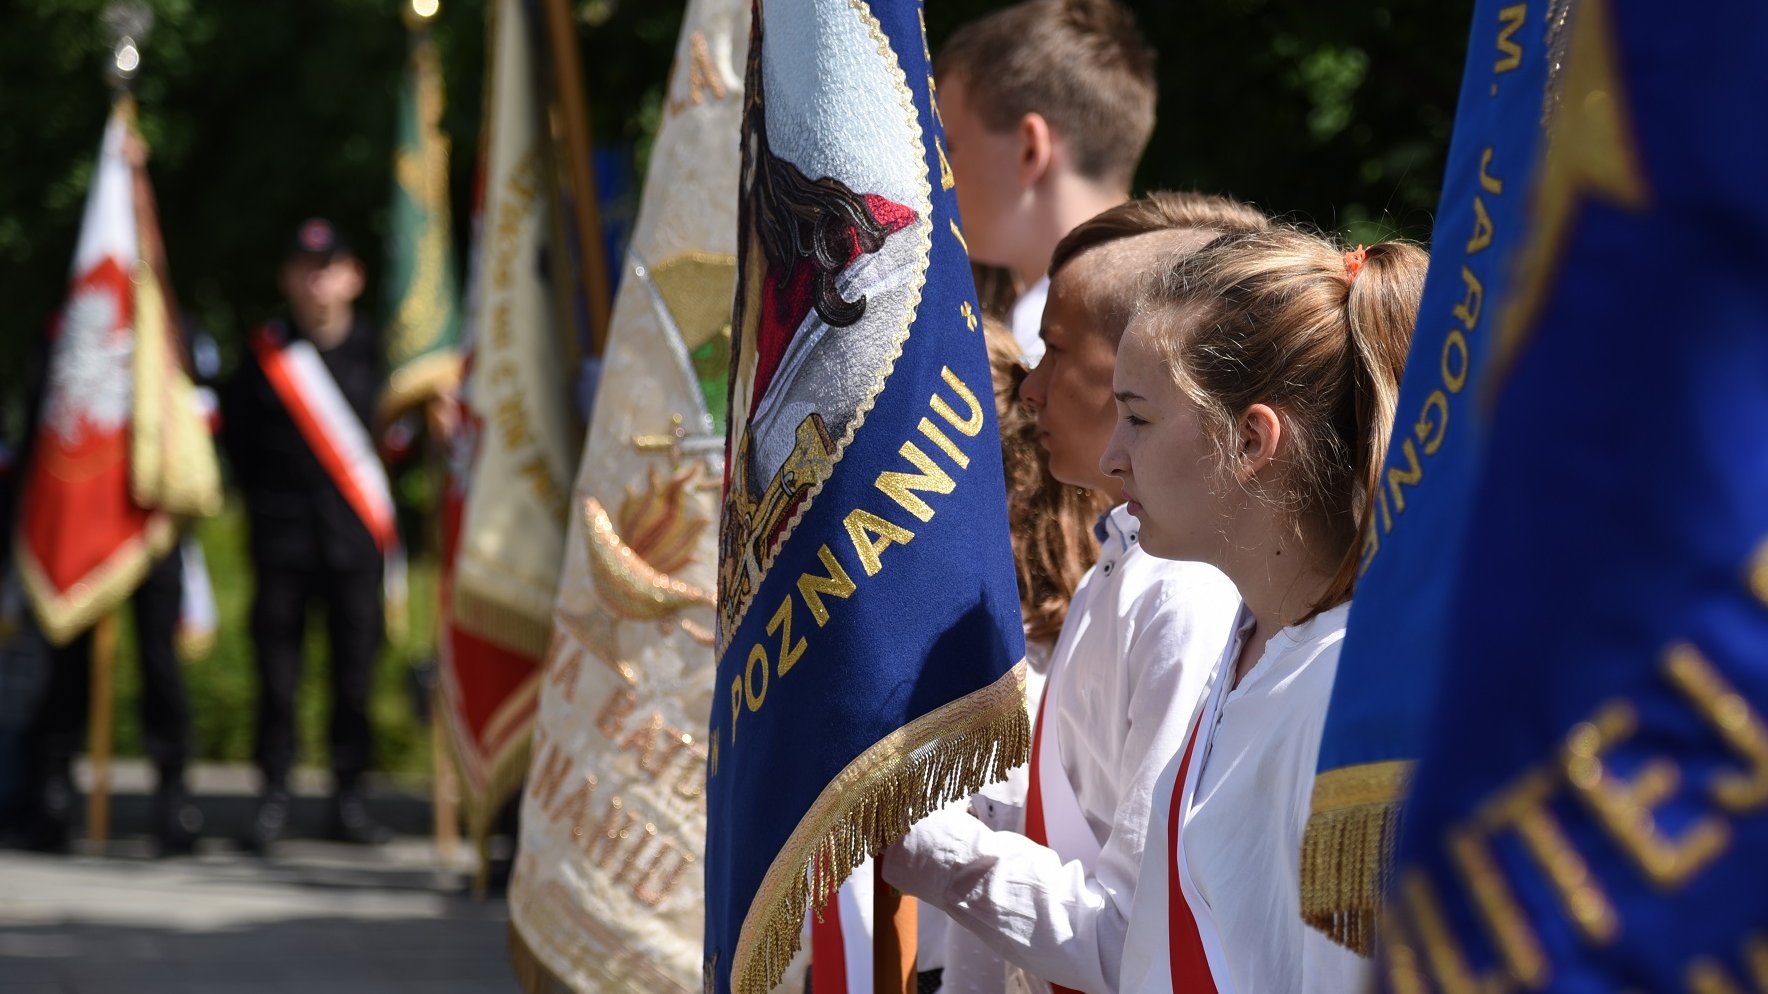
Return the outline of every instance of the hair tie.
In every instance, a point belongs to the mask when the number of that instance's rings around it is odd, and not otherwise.
[[[1355,249],[1344,253],[1343,257],[1349,281],[1354,282],[1364,268],[1367,257],[1367,248],[1360,243]]]

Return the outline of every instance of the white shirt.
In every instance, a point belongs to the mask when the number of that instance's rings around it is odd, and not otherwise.
[[[1040,336],[1041,318],[1047,298],[1050,281],[1047,274],[1033,284],[1015,301],[1010,314],[1011,329],[1026,365],[1035,367],[1046,349]]]
[[[1300,916],[1299,871],[1301,840],[1309,815],[1319,746],[1349,609],[1346,603],[1272,635],[1256,665],[1231,690],[1218,681],[1229,681],[1252,617],[1245,615],[1219,667],[1195,745],[1196,789],[1178,836],[1186,872],[1209,913],[1199,926],[1219,994],[1332,994],[1365,990],[1372,976],[1369,963],[1307,925]],[[1122,991],[1137,994],[1172,994],[1168,891],[1173,855],[1166,846],[1181,757],[1175,757],[1160,777],[1148,837],[1159,841],[1145,849],[1125,951]]]
[[[938,994],[1005,994],[1008,965],[996,952],[966,928],[953,926],[946,914],[928,905],[919,908],[919,933],[924,942],[929,932],[928,920],[940,921],[943,947],[931,957],[918,955],[918,969],[927,970],[936,961],[943,970]],[[1023,831],[1023,808],[1028,790],[1029,766],[1024,764],[1011,768],[1005,781],[985,786],[965,807],[991,829]],[[1055,644],[1048,641],[1033,641],[1028,638],[1026,645],[1027,678],[1026,697],[1029,718],[1034,722]]]
[[[1045,749],[1053,747],[1096,855],[1078,858],[1037,844],[1015,831],[990,829],[981,819],[947,809],[929,816],[883,858],[886,881],[942,910],[1011,963],[1048,982],[1104,994],[1115,990],[1156,779],[1182,743],[1212,667],[1230,638],[1239,605],[1238,593],[1226,577],[1209,565],[1158,560],[1138,546],[1135,520],[1120,505],[1101,520],[1102,556],[1075,593],[1052,659],[1045,716]]]

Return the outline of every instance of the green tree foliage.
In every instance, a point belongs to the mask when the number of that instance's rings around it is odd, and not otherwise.
[[[1147,187],[1174,185],[1235,194],[1279,213],[1290,214],[1365,241],[1395,232],[1427,241],[1449,138],[1472,6],[1468,1],[1384,0],[1370,3],[1311,3],[1304,0],[1214,0],[1208,3],[1137,3],[1143,29],[1160,47],[1160,114],[1156,133],[1138,179]]]
[[[381,257],[397,86],[406,53],[405,31],[393,0],[253,0],[239,3],[151,0],[156,15],[137,88],[176,286],[183,305],[228,348],[277,305],[273,273],[287,233],[302,216],[328,214],[356,239],[373,278]],[[1466,0],[1370,0],[1360,5],[1281,0],[1134,0],[1144,32],[1160,49],[1161,104],[1157,132],[1138,179],[1142,187],[1187,187],[1228,192],[1367,240],[1390,230],[1425,239],[1446,149],[1471,4]],[[7,31],[0,34],[0,160],[8,164],[0,192],[0,290],[10,327],[0,337],[0,383],[16,386],[24,352],[59,304],[108,95],[102,71],[110,51],[100,17],[104,0],[11,0]],[[641,171],[659,118],[682,5],[634,0],[573,0],[596,141],[633,147]],[[453,137],[456,218],[466,218],[481,106],[485,0],[445,0],[435,26],[449,92],[444,124]],[[999,5],[991,0],[937,0],[926,14],[935,47],[954,27]]]
[[[291,229],[304,216],[329,215],[355,240],[371,279],[363,306],[376,306],[389,191],[395,108],[408,40],[394,0],[148,0],[156,16],[136,89],[175,287],[183,307],[233,355],[247,331],[278,308],[274,272]],[[1293,0],[1131,0],[1145,33],[1160,50],[1160,121],[1137,180],[1142,189],[1177,187],[1229,193],[1368,242],[1392,231],[1427,240],[1446,151],[1471,8],[1470,0],[1369,0],[1356,4]],[[0,163],[0,314],[0,431],[19,430],[24,361],[61,303],[87,186],[110,96],[103,71],[111,53],[98,0],[0,0]],[[572,0],[596,143],[629,147],[641,177],[656,128],[682,13],[682,0]],[[212,661],[192,668],[202,752],[209,756],[242,758],[249,735],[249,654],[243,623],[248,582],[239,548],[243,525],[236,514],[202,526],[221,594],[224,630]],[[457,238],[464,248],[482,100],[486,0],[445,0],[433,26],[445,75]],[[404,666],[382,667],[375,708],[384,763],[421,769],[426,755],[405,706]],[[925,13],[934,48],[957,26],[999,6],[998,0],[931,0]],[[431,567],[419,561],[413,637],[389,648],[391,658],[408,661],[433,651],[423,605]],[[403,504],[428,505],[421,472],[400,479]],[[304,737],[317,737],[320,718],[310,702],[302,717]]]
[[[255,0],[217,4],[189,0],[150,0],[156,23],[145,43],[136,92],[176,290],[182,306],[229,348],[277,307],[274,272],[290,232],[304,216],[329,215],[356,241],[373,280],[381,260],[380,239],[388,197],[397,91],[408,46],[396,5],[386,0]],[[9,325],[0,336],[0,379],[15,396],[25,354],[61,303],[87,185],[110,98],[104,74],[111,46],[101,19],[104,0],[13,0],[0,41],[0,160],[8,164],[0,192],[0,289]],[[455,174],[464,210],[476,129],[484,9],[481,0],[451,0],[435,28],[457,94],[445,122],[457,133]]]

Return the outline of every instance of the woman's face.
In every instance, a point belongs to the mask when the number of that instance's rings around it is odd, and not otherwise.
[[[1229,509],[1219,489],[1218,450],[1206,433],[1201,409],[1173,380],[1156,348],[1153,331],[1143,317],[1131,322],[1118,347],[1113,384],[1118,419],[1100,464],[1101,471],[1122,481],[1129,512],[1139,520],[1139,542],[1150,554],[1167,559],[1201,561],[1220,566]]]

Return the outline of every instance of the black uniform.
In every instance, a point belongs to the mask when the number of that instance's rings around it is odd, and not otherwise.
[[[166,790],[181,790],[190,750],[190,722],[188,701],[174,645],[183,591],[182,561],[176,546],[153,564],[131,598],[142,676],[141,697],[143,748],[156,767],[161,783]],[[52,649],[49,678],[33,730],[32,743],[40,777],[65,779],[73,760],[85,747],[94,631],[89,628],[64,646]]]
[[[154,829],[162,843],[177,849],[188,849],[201,820],[187,802],[185,772],[191,749],[189,704],[175,642],[183,591],[182,561],[176,545],[152,565],[131,600],[141,674],[141,714],[144,747],[159,774]],[[73,800],[71,766],[86,744],[94,631],[88,629],[63,646],[51,650],[47,683],[27,734],[27,840],[33,847],[56,849],[65,844]],[[18,465],[28,465],[46,384],[47,364],[38,362],[31,369],[25,445]],[[18,502],[13,495],[0,522],[10,537]]]
[[[250,552],[258,580],[251,622],[260,681],[256,756],[270,790],[285,789],[295,750],[294,699],[300,681],[308,607],[316,599],[325,605],[331,660],[330,761],[340,790],[349,790],[371,761],[371,738],[368,705],[374,662],[384,639],[382,554],[372,535],[309,446],[252,352],[248,351],[223,395],[223,441],[250,515]],[[358,316],[344,342],[318,353],[350,407],[365,426],[370,426],[386,370],[378,334]],[[275,323],[292,340],[305,336],[289,317]]]

